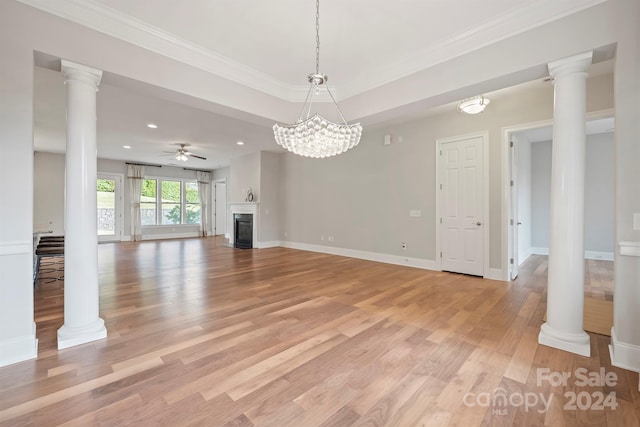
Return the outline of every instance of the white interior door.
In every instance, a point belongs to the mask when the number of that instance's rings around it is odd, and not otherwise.
[[[121,241],[122,219],[122,177],[118,175],[102,174],[98,174],[97,181],[97,233],[99,242],[116,241]]]
[[[440,145],[440,179],[441,187],[440,191],[441,221],[441,266],[443,270],[481,276],[484,274],[484,257],[483,202],[484,198],[483,145],[483,137],[474,137],[447,142]]]
[[[215,201],[215,235],[223,235],[227,233],[227,222],[226,215],[227,211],[226,190],[226,182],[218,182],[214,183]]]

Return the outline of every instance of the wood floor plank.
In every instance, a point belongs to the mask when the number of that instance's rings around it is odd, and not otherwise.
[[[108,338],[58,352],[55,334],[63,321],[64,281],[40,282],[34,291],[37,332],[40,344],[38,358],[0,369],[0,426],[44,425],[304,426],[373,426],[573,425],[636,426],[640,419],[638,374],[611,366],[608,350],[609,338],[591,333],[592,357],[588,359],[537,344],[537,335],[546,310],[547,257],[533,255],[520,268],[520,277],[511,283],[283,248],[239,250],[225,246],[223,237],[99,245],[100,310],[108,331]],[[582,387],[572,381],[560,386],[538,381],[539,370],[573,373],[579,368],[595,372],[602,368],[618,377],[613,385]],[[585,295],[603,304],[612,301],[612,263],[587,260]],[[618,407],[601,410],[565,410],[567,393],[615,393]],[[530,411],[519,405],[494,406],[490,402],[502,391],[508,395],[534,393],[552,399],[548,409],[539,404]]]

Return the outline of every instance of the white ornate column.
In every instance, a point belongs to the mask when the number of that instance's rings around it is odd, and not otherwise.
[[[64,324],[58,331],[58,349],[66,348],[106,337],[107,333],[103,320],[99,316],[99,302],[97,248],[97,200],[96,185],[97,173],[96,110],[96,92],[102,76],[102,71],[78,64],[62,60],[62,70],[67,88],[67,133],[66,156],[65,196],[64,313]]]
[[[592,52],[588,52],[548,64],[550,76],[554,79],[554,108],[552,156],[550,235],[547,302],[547,322],[542,325],[538,340],[541,344],[585,356],[590,356],[590,336],[583,331],[584,290],[584,201],[586,150],[585,119],[586,109],[586,72],[592,61]]]

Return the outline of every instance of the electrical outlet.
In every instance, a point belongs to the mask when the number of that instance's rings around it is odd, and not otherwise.
[[[401,243],[401,248],[404,250],[408,249],[407,248],[407,244],[404,242]]]

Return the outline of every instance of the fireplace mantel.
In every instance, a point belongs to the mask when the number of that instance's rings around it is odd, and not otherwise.
[[[232,247],[235,242],[235,233],[233,221],[234,221],[234,214],[253,214],[253,248],[259,248],[259,202],[231,202],[227,204],[228,216],[227,214],[228,222],[227,230],[230,230],[230,237],[229,242]]]

